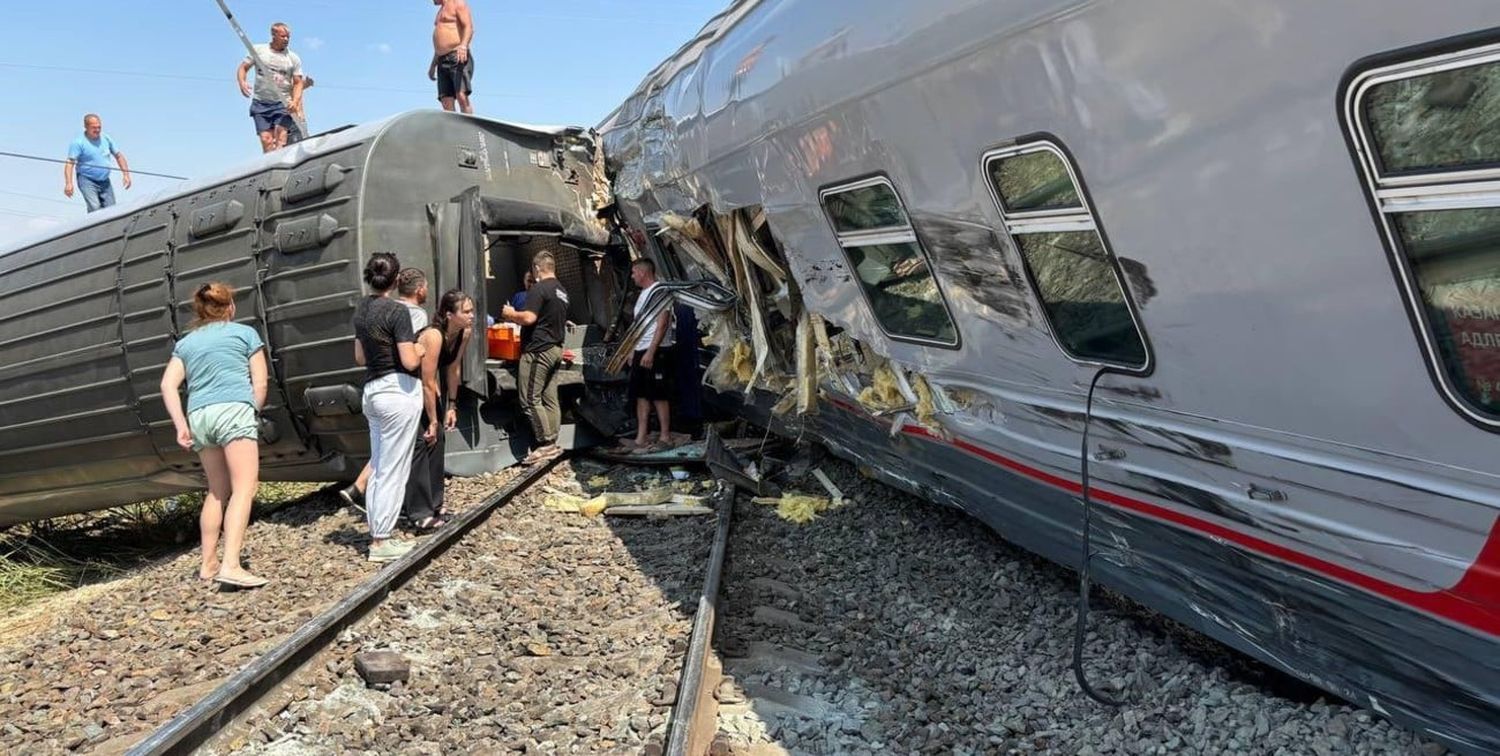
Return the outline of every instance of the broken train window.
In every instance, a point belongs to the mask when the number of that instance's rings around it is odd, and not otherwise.
[[[879,325],[891,338],[954,347],[958,345],[957,329],[919,241],[899,198],[889,181],[880,176],[824,190],[820,195],[824,209]]]
[[[1345,124],[1352,130],[1359,164],[1401,282],[1405,300],[1432,371],[1449,402],[1472,421],[1493,428],[1500,427],[1500,182],[1500,132],[1493,127],[1500,114],[1500,45],[1398,63],[1366,71],[1353,80],[1344,94]]]
[[[985,171],[1006,228],[1020,252],[1026,272],[1039,297],[1057,343],[1067,355],[1078,361],[1112,364],[1143,371],[1148,365],[1147,350],[1114,258],[1106,244],[1073,169],[1062,150],[1048,141],[1034,141],[991,152],[984,156]]]

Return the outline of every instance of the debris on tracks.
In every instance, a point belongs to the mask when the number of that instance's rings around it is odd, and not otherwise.
[[[386,685],[396,682],[406,682],[410,675],[410,661],[400,653],[387,650],[360,652],[354,659],[355,670],[368,686]]]

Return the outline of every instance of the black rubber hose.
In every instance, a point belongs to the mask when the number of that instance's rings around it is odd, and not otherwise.
[[[1082,535],[1081,540],[1082,556],[1079,568],[1079,595],[1073,649],[1072,667],[1076,681],[1085,694],[1101,704],[1112,707],[1120,707],[1129,702],[1111,698],[1097,691],[1089,682],[1083,667],[1083,652],[1090,606],[1091,562],[1093,556],[1091,548],[1091,519],[1092,509],[1089,467],[1089,432],[1092,419],[1092,405],[1097,384],[1104,375],[1113,372],[1125,373],[1109,367],[1102,367],[1095,373],[1090,383],[1086,399],[1086,409],[1081,441]]]

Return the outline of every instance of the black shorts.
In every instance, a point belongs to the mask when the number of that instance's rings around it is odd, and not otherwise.
[[[457,97],[458,92],[468,96],[472,91],[472,81],[474,69],[474,58],[471,51],[463,64],[457,62],[456,52],[451,52],[442,56],[439,60],[437,68],[437,83],[438,97],[441,99]]]
[[[628,393],[629,399],[645,399],[653,401],[666,401],[673,398],[674,375],[673,354],[673,347],[658,347],[651,368],[644,368],[640,364],[646,350],[637,350],[633,355],[629,380]]]

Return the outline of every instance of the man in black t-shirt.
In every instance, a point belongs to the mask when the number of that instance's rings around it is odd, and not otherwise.
[[[521,407],[531,424],[537,447],[524,461],[529,464],[558,456],[562,450],[556,445],[560,424],[560,406],[558,400],[557,383],[568,304],[568,295],[556,278],[554,257],[551,253],[541,252],[533,260],[531,270],[534,282],[526,294],[525,307],[518,310],[507,304],[501,311],[501,319],[522,325],[522,351],[517,378]]]

